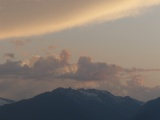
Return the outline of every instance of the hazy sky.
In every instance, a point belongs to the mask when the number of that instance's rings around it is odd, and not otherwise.
[[[160,19],[159,12],[160,14],[160,0],[75,0],[0,0],[0,84],[0,96],[15,99],[19,99],[28,98],[45,91],[53,90],[58,87],[72,87],[77,88],[81,87],[103,89],[107,90],[117,95],[128,95],[144,101],[160,96],[160,41],[160,27],[159,23]]]

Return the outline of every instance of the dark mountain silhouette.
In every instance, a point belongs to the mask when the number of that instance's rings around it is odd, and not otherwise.
[[[70,88],[66,89],[62,88],[59,88],[51,92],[47,92],[39,95],[33,98],[27,100],[23,100],[12,104],[6,105],[0,107],[0,120],[126,120],[134,115],[141,107],[143,103],[143,102],[138,101],[129,97],[123,97],[115,96],[110,93],[106,91],[97,90],[93,89],[81,89],[75,90]]]
[[[132,120],[160,120],[160,98],[156,98],[158,99],[152,100],[148,102],[143,106],[139,112]]]
[[[14,103],[14,101],[12,100],[7,99],[3,98],[0,97],[0,106],[7,104]]]

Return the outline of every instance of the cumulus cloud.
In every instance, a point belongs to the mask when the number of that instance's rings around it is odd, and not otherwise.
[[[25,76],[25,73],[30,72],[28,67],[27,66],[23,66],[19,65],[21,64],[21,61],[15,61],[7,60],[6,63],[2,64],[0,64],[0,78],[6,78],[4,79],[13,78],[22,78],[20,77]]]
[[[9,77],[16,78],[30,79],[41,80],[58,78],[61,79],[71,79],[81,81],[92,81],[109,80],[111,81],[116,80],[120,78],[121,74],[125,70],[121,67],[113,64],[111,65],[104,63],[97,62],[97,63],[92,62],[91,57],[80,57],[77,63],[73,64],[72,65],[69,61],[70,57],[70,53],[66,50],[62,50],[60,54],[56,56],[51,55],[46,57],[34,56],[31,58],[27,60],[21,61],[14,61],[8,60],[4,63],[0,65],[0,78],[11,78]]]
[[[0,38],[16,37],[25,36],[38,35],[62,30],[78,26],[85,25],[89,23],[101,22],[108,21],[128,16],[133,16],[133,15],[141,13],[142,9],[146,8],[160,4],[160,0],[0,0],[0,14]]]
[[[111,92],[116,95],[121,96],[129,96],[136,99],[143,101],[145,101],[145,102],[149,100],[154,99],[160,96],[160,86],[151,87],[145,86],[145,78],[144,80],[142,73],[141,75],[137,75],[130,77],[130,79],[128,78],[126,83],[125,84],[121,83],[123,82],[123,80],[120,82],[116,82],[116,83],[112,81],[108,82],[109,81],[102,81],[98,83],[97,84],[96,88],[106,90]]]
[[[119,67],[121,66],[113,65],[109,65],[105,63],[99,63],[101,62],[96,63],[92,62],[91,58],[90,57],[82,56],[84,57],[80,57],[77,64],[77,71],[75,73],[67,74],[63,75],[64,78],[74,79],[76,80],[87,81],[104,80],[114,80],[118,78],[119,74],[119,73],[123,71],[123,68]]]
[[[66,50],[62,50],[59,56],[48,56],[46,57],[34,56],[28,60],[22,61],[15,61],[7,60],[4,64],[0,64],[0,78],[7,78],[5,79],[12,78],[31,79],[40,80],[49,79],[53,79],[60,75],[65,74],[65,73],[74,71],[74,65],[69,64],[68,62],[70,55],[71,54],[67,51]]]
[[[130,69],[126,68],[113,64],[109,64],[102,62],[93,62],[91,58],[87,56],[81,56],[77,63],[70,63],[70,59],[71,55],[67,50],[62,50],[59,55],[51,55],[44,57],[38,56],[33,56],[27,60],[19,61],[8,60],[4,63],[0,64],[0,92],[1,90],[0,96],[5,97],[11,96],[9,97],[16,99],[27,98],[45,91],[51,90],[57,87],[72,87],[77,88],[81,87],[88,88],[95,88],[107,90],[117,95],[127,95],[131,96],[140,100],[144,100],[144,101],[160,96],[160,88],[159,86],[151,88],[152,87],[146,87],[144,83],[145,81],[143,78],[143,72],[155,71],[159,71],[159,69],[140,69],[134,68]]]
[[[128,81],[127,80],[127,85],[131,87],[138,86],[144,86],[144,80],[142,76],[140,75],[137,75],[129,77],[132,79]]]
[[[123,88],[127,93],[127,95],[132,96],[132,97],[143,101],[147,101],[151,99],[154,99],[160,96],[160,86],[150,87],[145,86],[144,84],[145,80],[144,80],[143,76],[139,75],[138,76],[134,76],[129,80],[127,81],[127,85],[125,86],[123,86]]]

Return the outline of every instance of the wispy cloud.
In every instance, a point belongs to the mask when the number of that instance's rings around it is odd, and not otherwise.
[[[160,0],[0,0],[0,4],[3,9],[1,9],[0,14],[0,39],[4,38],[13,37],[29,36],[33,35],[37,35],[63,30],[65,29],[92,23],[103,22],[117,19],[122,18],[128,16],[132,16],[140,13],[146,8],[154,6],[160,4]]]
[[[11,43],[16,46],[21,46],[26,44],[32,41],[30,40],[12,40]]]
[[[14,59],[12,58],[15,58],[15,55],[12,53],[4,53],[4,57],[10,58]]]

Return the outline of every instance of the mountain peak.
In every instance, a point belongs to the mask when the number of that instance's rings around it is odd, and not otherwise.
[[[13,104],[7,105],[0,107],[0,120],[12,120],[10,119],[19,120],[42,120],[51,119],[62,120],[66,119],[73,120],[104,120],[108,119],[113,120],[125,120],[130,117],[134,115],[135,113],[141,106],[142,105],[137,102],[138,101],[133,99],[132,101],[127,99],[124,97],[115,96],[110,93],[106,91],[93,89],[86,89],[80,88],[82,89],[62,88],[58,88],[50,92],[43,93],[32,98],[31,99],[25,100],[20,101]]]

